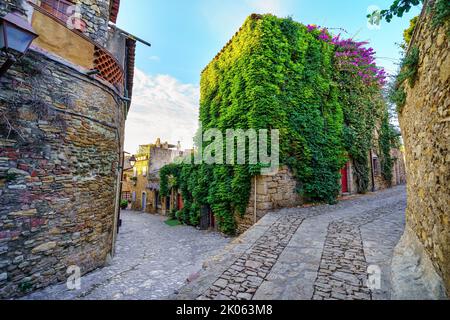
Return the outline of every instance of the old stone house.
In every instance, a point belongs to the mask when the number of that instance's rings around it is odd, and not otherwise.
[[[114,26],[119,8],[119,0],[41,1],[1,0],[0,5],[0,16],[15,11],[33,27],[38,36],[24,57],[13,65],[0,80],[0,298],[15,297],[66,279],[68,267],[77,266],[83,274],[102,266],[113,255],[119,206],[124,127],[132,93],[136,39]],[[6,58],[0,54],[0,66]],[[75,11],[80,14],[70,16]]]
[[[173,162],[174,159],[183,155],[180,144],[174,145],[167,143],[162,143],[159,137],[154,144],[144,145],[140,146],[138,151],[134,156],[136,160],[134,167],[127,170],[124,174],[124,178],[123,185],[125,186],[122,198],[130,201],[132,210],[161,214],[168,214],[172,206],[171,198],[167,197],[161,197],[159,193],[160,187],[160,181],[159,172],[162,167]]]

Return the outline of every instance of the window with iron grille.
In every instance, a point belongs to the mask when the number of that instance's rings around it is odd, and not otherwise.
[[[123,192],[122,198],[123,200],[127,200],[130,201],[132,199],[131,194],[130,192]]]

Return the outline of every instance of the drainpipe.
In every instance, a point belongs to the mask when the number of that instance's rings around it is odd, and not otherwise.
[[[370,160],[371,168],[372,184],[372,192],[375,192],[376,191],[375,184],[375,176],[373,162],[373,156],[372,149],[370,149]]]

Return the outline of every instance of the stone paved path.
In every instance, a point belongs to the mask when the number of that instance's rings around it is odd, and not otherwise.
[[[184,286],[172,299],[192,299],[273,300],[288,299],[353,300],[390,299],[392,294],[391,273],[390,266],[394,249],[403,234],[406,203],[406,187],[397,187],[392,189],[344,201],[335,206],[321,206],[283,210],[269,214],[219,255],[206,262],[203,270],[195,281]],[[371,290],[368,286],[368,272],[372,270],[380,274],[380,286]]]
[[[65,285],[55,285],[25,297],[25,299],[37,299],[41,300],[52,299],[79,299],[94,300],[98,299],[117,300],[132,300],[163,299],[182,286],[190,275],[201,269],[203,261],[222,250],[231,240],[217,233],[199,231],[194,228],[185,226],[169,227],[164,222],[166,218],[158,216],[126,211],[122,213],[123,226],[119,235],[117,245],[117,253],[110,266],[98,270],[83,277],[81,291],[69,291]]]

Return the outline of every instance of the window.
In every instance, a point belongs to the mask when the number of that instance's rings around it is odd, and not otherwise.
[[[123,200],[127,200],[130,201],[132,199],[131,194],[130,192],[123,192],[122,198]]]
[[[72,2],[63,0],[42,0],[41,3],[41,7],[61,20],[65,22],[67,21],[70,15],[70,12],[69,7],[73,6],[74,5]]]
[[[42,0],[40,5],[43,9],[51,14],[63,22],[67,24],[71,24],[72,28],[79,30],[83,32],[86,28],[86,23],[81,19],[75,18],[75,5],[76,5],[74,1],[64,0]]]
[[[133,177],[137,177],[138,173],[137,169],[135,166],[133,169]]]
[[[144,167],[143,168],[142,174],[145,178],[147,175],[147,167],[146,166]]]
[[[134,190],[132,193],[132,200],[133,202],[136,201],[136,193]]]

